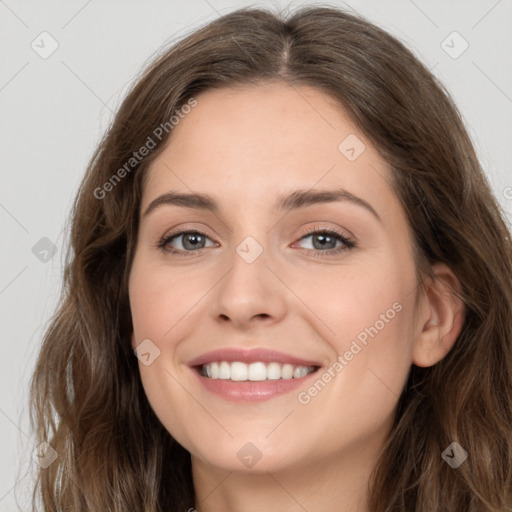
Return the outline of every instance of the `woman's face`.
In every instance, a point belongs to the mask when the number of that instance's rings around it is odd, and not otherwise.
[[[395,409],[411,365],[414,341],[421,329],[414,313],[417,288],[410,231],[401,205],[391,185],[391,172],[369,141],[330,98],[314,88],[269,85],[211,90],[196,97],[197,105],[173,128],[169,144],[152,164],[143,193],[138,239],[129,285],[134,332],[131,345],[138,348],[140,374],[149,402],[166,429],[191,453],[194,461],[232,471],[269,471],[328,462],[352,453],[354,462],[378,450],[391,429]]]

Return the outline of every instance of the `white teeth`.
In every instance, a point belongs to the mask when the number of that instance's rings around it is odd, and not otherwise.
[[[272,362],[267,365],[267,379],[272,380],[276,380],[281,378],[281,366],[278,362]]]
[[[244,364],[240,362],[234,362],[232,363],[231,364],[231,380],[236,381],[243,381],[247,380],[248,374],[248,370],[247,365]],[[208,366],[207,364],[206,367]]]
[[[282,373],[282,378],[285,379],[291,379],[293,376],[294,367],[290,364],[284,364],[281,371]]]
[[[241,362],[230,362],[223,361],[219,362],[214,362],[202,365],[201,370],[201,375],[207,378],[237,381],[257,381],[299,378],[306,376],[314,371],[316,367],[297,366],[275,362],[266,363],[262,362],[255,362],[248,364]]]
[[[219,379],[230,379],[231,373],[230,363],[224,361],[220,363],[219,368]]]
[[[249,365],[248,380],[255,381],[261,381],[266,380],[267,375],[266,366],[263,362],[254,362]]]

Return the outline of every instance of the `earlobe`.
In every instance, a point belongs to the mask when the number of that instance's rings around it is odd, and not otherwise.
[[[419,314],[418,321],[418,334],[414,342],[412,363],[417,366],[426,367],[432,366],[444,358],[453,346],[462,329],[464,321],[464,304],[460,297],[461,287],[459,280],[447,265],[439,263],[432,266],[434,277],[429,279],[425,287],[424,306]]]

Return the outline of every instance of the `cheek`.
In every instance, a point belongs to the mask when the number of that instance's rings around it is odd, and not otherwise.
[[[147,351],[151,353],[150,365],[139,361],[139,373],[146,397],[156,415],[169,432],[178,433],[185,431],[180,418],[171,412],[177,409],[187,410],[188,400],[178,382],[181,377],[179,373],[180,367],[174,363],[177,357],[175,345],[172,341],[176,333],[185,326],[187,322],[180,322],[186,313],[186,305],[190,302],[185,295],[193,295],[193,291],[190,287],[182,289],[179,276],[173,277],[160,266],[146,262],[144,255],[139,253],[134,260],[130,276],[129,287],[130,304],[133,324],[133,347],[150,340],[152,344]]]
[[[411,366],[412,352],[411,328],[413,316],[414,294],[410,293],[410,280],[402,278],[397,272],[384,273],[382,266],[378,272],[345,278],[343,287],[331,281],[330,286],[337,289],[323,299],[324,303],[333,301],[337,306],[327,305],[322,318],[336,333],[325,337],[332,349],[332,362],[308,388],[299,390],[297,397],[306,423],[309,418],[324,417],[322,435],[326,441],[326,449],[336,449],[340,442],[340,436],[347,442],[361,442],[391,423],[397,403],[402,392]],[[316,300],[315,304],[320,304],[320,293],[316,292]]]
[[[213,287],[218,278],[215,272],[202,272],[199,278],[197,270],[193,273],[185,268],[171,269],[167,266],[154,263],[141,252],[134,259],[129,282],[129,292],[134,334],[134,345],[138,345],[144,340],[149,339],[156,347],[158,356],[147,366],[139,362],[140,375],[146,396],[154,412],[169,432],[181,443],[190,444],[189,433],[189,418],[202,413],[188,393],[185,383],[191,377],[186,375],[187,369],[184,364],[181,340],[193,338],[198,326],[198,319],[204,304],[201,300],[207,291]]]
[[[172,271],[166,266],[153,263],[145,264],[142,256],[139,261],[135,260],[131,273],[129,290],[133,324],[136,341],[140,342],[143,338],[150,338],[158,345],[163,343],[162,339],[166,339],[166,348],[171,339],[175,337],[170,335],[177,329],[182,329],[186,323],[186,316],[200,300],[210,285],[206,275],[199,277],[196,272],[193,276],[186,268],[180,268]]]
[[[415,283],[414,266],[406,262],[399,264],[392,257],[386,261],[382,258],[372,262],[361,260],[337,267],[324,268],[307,272],[300,272],[284,277],[287,281],[293,283],[293,289],[297,296],[307,307],[315,323],[338,354],[350,347],[350,340],[357,338],[364,343],[365,339],[372,339],[378,330],[379,334],[396,330],[403,322],[404,315],[401,311],[414,299]]]
[[[314,275],[314,287],[306,277],[295,280],[296,290],[306,296],[316,322],[331,350],[331,361],[327,374],[315,389],[304,390],[303,402],[310,400],[320,403],[329,395],[328,400],[353,400],[349,408],[357,409],[366,403],[377,409],[390,410],[401,393],[412,362],[412,343],[416,281],[413,262],[402,258],[389,258],[372,265],[366,262],[326,273]],[[323,389],[328,387],[330,391],[324,394]],[[321,390],[323,398],[318,399]]]

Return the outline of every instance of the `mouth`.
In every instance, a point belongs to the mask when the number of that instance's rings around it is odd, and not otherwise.
[[[315,361],[307,360],[273,350],[259,348],[250,350],[230,349],[217,350],[203,355],[189,362],[189,366],[194,371],[203,387],[210,392],[232,401],[253,401],[264,400],[290,392],[302,385],[306,385],[306,381],[319,370],[321,364]]]
[[[212,379],[229,380],[235,382],[239,382],[250,381],[255,382],[269,380],[282,380],[298,379],[306,376],[316,371],[319,367],[313,366],[293,365],[289,363],[283,364],[275,361],[268,363],[261,361],[253,362],[249,364],[239,361],[230,362],[226,361],[219,361],[204,364],[195,367],[202,377]]]

